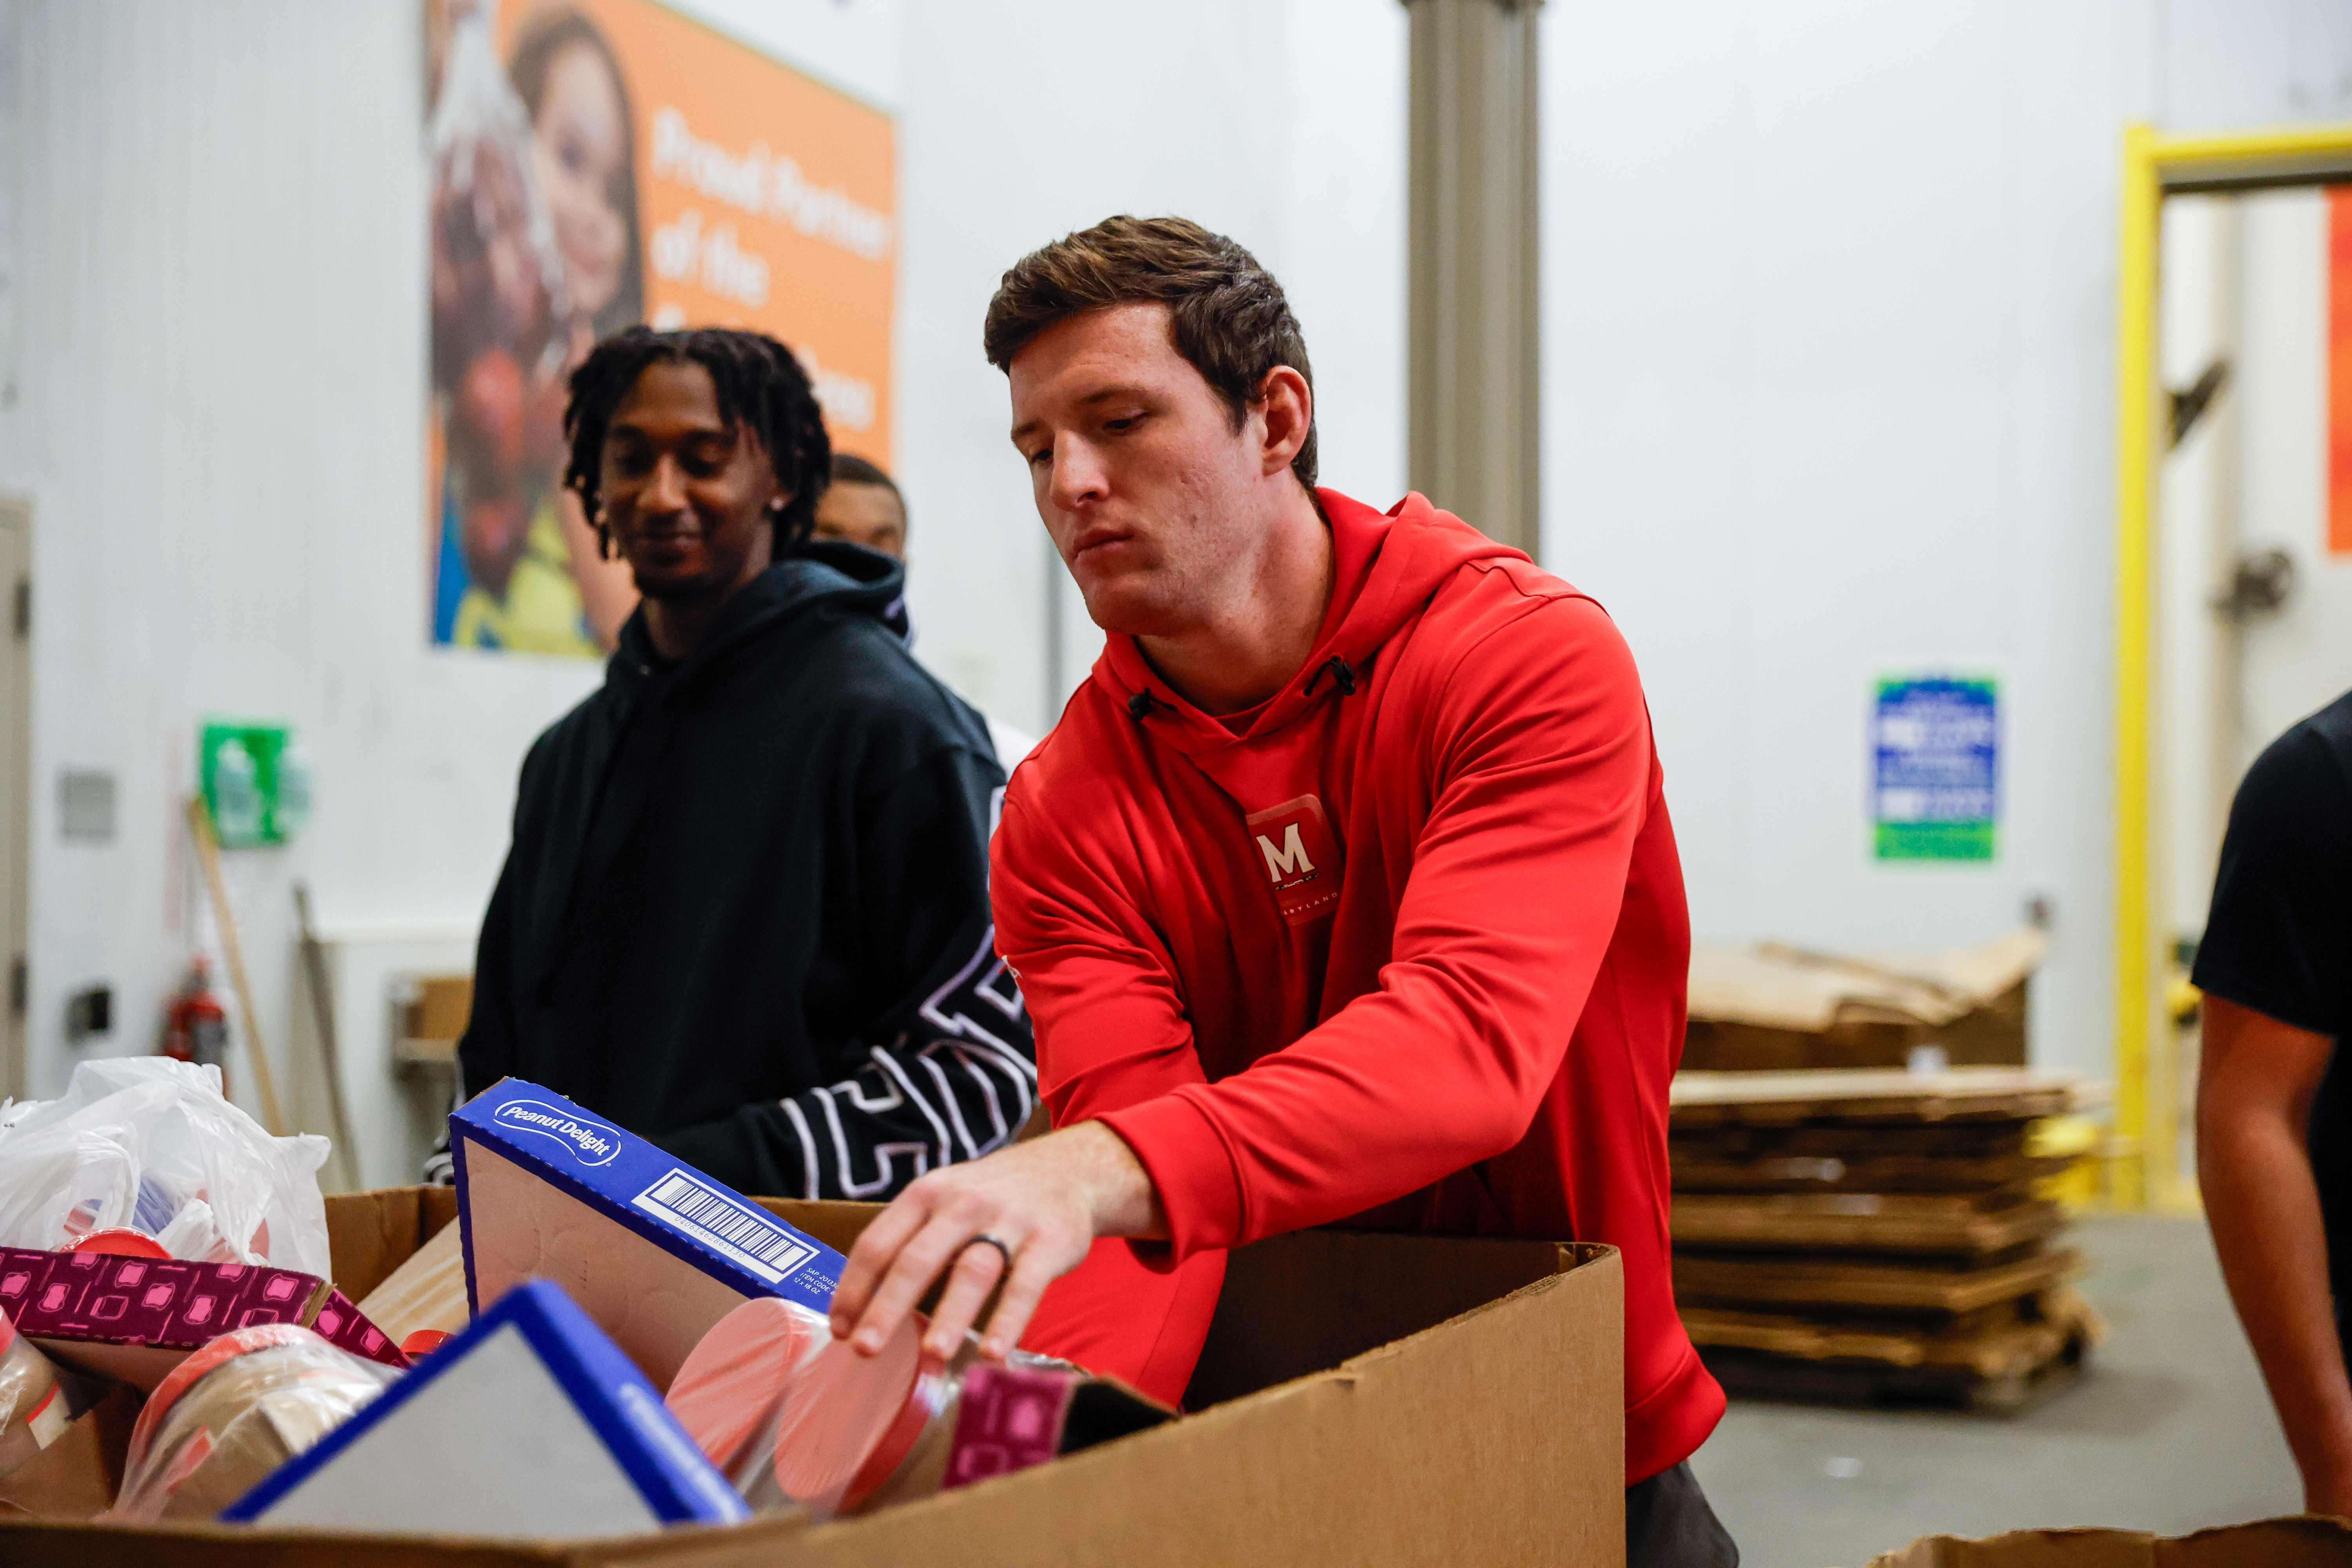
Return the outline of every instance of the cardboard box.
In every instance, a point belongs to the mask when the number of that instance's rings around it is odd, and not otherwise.
[[[0,1481],[0,1517],[20,1515],[84,1521],[110,1506],[121,1489],[131,1434],[141,1407],[141,1395],[126,1384],[117,1384],[90,1409],[75,1420],[63,1436]]]
[[[1914,1047],[1937,1046],[1951,1065],[2022,1066],[2027,1060],[2027,985],[2047,948],[2042,932],[2023,928],[1977,947],[1930,952],[1834,954],[1774,942],[1746,946],[1700,944],[1692,953],[1684,1067],[1694,1069],[1746,1071],[1904,1067]]]
[[[15,1568],[491,1568],[758,1564],[762,1568],[1170,1568],[1392,1564],[1622,1564],[1622,1269],[1613,1248],[1504,1238],[1454,1239],[1318,1229],[1237,1250],[1182,1419],[1081,1453],[868,1516],[816,1527],[795,1514],[602,1542],[528,1546],[450,1539],[333,1534],[222,1525],[141,1528],[0,1519],[0,1559]],[[452,1193],[399,1188],[327,1200],[338,1279],[362,1297],[456,1214]],[[848,1247],[878,1206],[764,1200],[761,1206],[835,1249]]]
[[[2205,1531],[2179,1538],[2159,1538],[2145,1533],[2104,1530],[2022,1531],[1980,1541],[1947,1537],[1922,1538],[1906,1548],[1874,1558],[1866,1568],[2337,1568],[2352,1561],[2352,1521],[2304,1516]]]

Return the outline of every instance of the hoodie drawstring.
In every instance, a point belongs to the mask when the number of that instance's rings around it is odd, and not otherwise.
[[[1342,697],[1352,695],[1357,688],[1359,672],[1339,656],[1332,656],[1312,672],[1304,689],[1304,694],[1311,696],[1325,673],[1329,673]],[[1160,701],[1149,689],[1139,689],[1130,696],[1126,705],[1130,719],[1139,724],[1148,720],[1155,707],[1169,706]]]
[[[1352,695],[1356,688],[1356,673],[1340,656],[1332,656],[1314,670],[1302,693],[1310,696],[1325,672],[1330,672],[1342,697]]]

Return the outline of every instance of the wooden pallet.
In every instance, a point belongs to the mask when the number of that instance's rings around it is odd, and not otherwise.
[[[1982,1415],[2009,1415],[2028,1409],[2081,1377],[2084,1358],[2079,1350],[2011,1377],[1983,1382],[1934,1369],[1904,1369],[1871,1363],[1799,1362],[1759,1352],[1732,1350],[1703,1350],[1701,1359],[1730,1397],[1758,1401],[1869,1408],[1927,1407],[1963,1410]]]
[[[1706,1365],[1733,1396],[1859,1405],[1930,1404],[1990,1412],[2016,1411],[2078,1376],[2086,1355],[2105,1331],[2098,1316],[2072,1291],[2059,1289],[2034,1303],[2035,1315],[1969,1332],[1937,1335],[1878,1333],[1743,1314],[1685,1311],[1685,1318]]]

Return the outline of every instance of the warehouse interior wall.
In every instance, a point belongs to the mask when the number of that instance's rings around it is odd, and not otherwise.
[[[1642,662],[1701,940],[1768,937],[1852,949],[1976,942],[2019,923],[2037,897],[2052,914],[2050,957],[2033,989],[2032,1050],[2047,1066],[2111,1071],[2114,291],[2121,127],[2135,119],[2181,131],[2352,117],[2352,13],[2312,0],[2117,0],[2072,5],[1886,6],[1841,0],[1765,7],[1718,0],[1629,6],[1558,0],[1545,9],[1546,562],[1607,605]],[[1937,668],[2001,679],[2001,833],[1991,865],[1895,868],[1869,859],[1867,716],[1874,676]]]
[[[2187,195],[2167,200],[2161,219],[2159,377],[2168,388],[2189,388],[2216,363],[2228,366],[2221,391],[2161,460],[2158,509],[2157,729],[2160,754],[2157,810],[2161,833],[2164,921],[2173,933],[2194,935],[2204,924],[2231,793],[2249,759],[2247,728],[2238,696],[2241,632],[2213,604],[2227,588],[2239,547],[2247,378],[2257,372],[2242,353],[2245,243],[2241,203],[2233,196]]]
[[[211,713],[289,720],[310,749],[319,784],[313,821],[288,847],[231,853],[227,870],[260,1017],[285,1080],[294,964],[292,881],[306,879],[328,923],[471,929],[503,850],[516,769],[529,738],[598,679],[589,663],[427,650],[424,477],[424,178],[416,12],[396,2],[329,6],[248,2],[206,6],[16,4],[0,17],[18,37],[21,201],[16,207],[17,397],[0,415],[0,485],[33,496],[35,742],[29,1079],[34,1095],[58,1093],[79,1053],[152,1051],[164,998],[209,931],[180,805],[193,787],[196,725]],[[56,779],[68,767],[114,773],[116,825],[109,841],[66,841],[56,819]],[[67,996],[100,983],[113,989],[112,1031],[75,1047],[62,1036]],[[234,1086],[249,1107],[253,1075],[232,1063]]]
[[[2034,1029],[2042,1059],[2099,1071],[2107,1062],[2112,301],[2117,136],[2126,119],[2200,127],[2352,115],[2352,26],[2335,7],[2288,0],[1916,8],[1554,0],[1545,8],[1545,556],[1617,616],[1645,671],[1701,936],[1916,946],[1988,937],[2044,896],[2056,921]],[[34,501],[35,731],[29,1088],[55,1095],[80,1052],[144,1052],[186,954],[212,939],[179,815],[203,714],[289,720],[313,753],[318,808],[296,844],[229,858],[263,1036],[284,1053],[296,1007],[290,885],[307,879],[329,932],[463,943],[496,876],[523,748],[600,678],[594,664],[428,648],[423,515],[424,217],[417,17],[409,2],[7,0],[0,40],[15,40],[13,146],[0,148],[16,322],[0,416],[0,487]],[[907,1],[823,37],[816,70],[899,114],[898,468],[914,512],[911,598],[922,657],[993,713],[1042,731],[1100,644],[1071,595],[1050,658],[1051,562],[1003,430],[1003,380],[979,354],[979,318],[1001,269],[1031,247],[1115,211],[1182,212],[1243,238],[1286,280],[1315,352],[1326,482],[1385,505],[1403,488],[1404,15],[1391,0]],[[1873,674],[1942,663],[2002,678],[2004,830],[1990,869],[1883,870],[1865,859],[1864,719]],[[56,782],[64,769],[108,770],[119,781],[110,840],[62,839]],[[696,0],[684,7],[758,43],[816,0]],[[65,999],[94,983],[114,988],[112,1033],[69,1047]]]
[[[1049,549],[1022,465],[1010,445],[1006,382],[980,352],[982,318],[1003,271],[1031,248],[1116,213],[1185,215],[1248,246],[1285,285],[1314,360],[1322,481],[1384,508],[1403,494],[1405,14],[1392,0],[1168,0],[1105,5],[1089,0],[1032,0],[1016,7],[957,0],[909,0],[902,164],[905,223],[898,380],[901,394],[899,477],[913,511],[909,593],[920,654],[978,704],[1036,735],[1048,729],[1103,646]],[[1075,107],[1117,95],[1116,132]],[[1058,679],[1050,683],[1045,625],[1059,622]]]
[[[0,399],[0,489],[34,500],[34,730],[28,1089],[55,1096],[80,1056],[152,1051],[163,1006],[194,949],[218,950],[182,817],[201,717],[219,713],[290,721],[318,776],[314,818],[293,844],[225,857],[261,1027],[284,1087],[308,1004],[297,987],[291,885],[307,880],[327,935],[398,953],[466,952],[505,849],[519,762],[532,737],[602,679],[596,663],[427,647],[424,473],[425,200],[417,14],[411,0],[226,0],[204,6],[13,0],[0,6],[0,40],[16,43],[15,154],[1,147],[0,195],[15,212],[15,396]],[[1025,249],[1115,211],[1190,213],[1253,244],[1288,282],[1318,352],[1329,481],[1388,503],[1402,486],[1402,15],[1395,6],[1349,0],[1003,7],[910,0],[891,26],[793,35],[819,52],[793,59],[899,113],[903,203],[898,465],[915,512],[911,598],[921,655],[979,702],[1034,732],[1048,721],[1042,628],[1047,549],[1005,432],[1003,380],[979,353],[980,317],[999,273]],[[383,1086],[381,997],[341,1008],[369,1180],[404,1180],[402,1120]],[[115,775],[115,827],[104,841],[61,837],[56,790],[67,769]],[[707,0],[685,8],[757,44],[780,28],[774,0]],[[113,990],[111,1032],[76,1045],[64,1037],[67,997],[96,984]],[[1114,92],[1129,118],[1117,138],[1093,133],[1055,104]],[[1098,648],[1072,596],[1070,684]],[[231,1060],[232,1090],[251,1108],[251,1075]],[[1114,84],[1112,61],[1154,63]]]
[[[2162,377],[2168,387],[2188,387],[2217,360],[2229,366],[2224,389],[2164,461],[2158,663],[2166,771],[2159,811],[2165,837],[2168,916],[2175,931],[2192,940],[2201,931],[2231,794],[2246,769],[2277,734],[2338,696],[2352,677],[2352,555],[2329,548],[2326,491],[2329,197],[2314,187],[2170,198],[2164,212]],[[2242,561],[2261,577],[2274,557],[2284,557],[2284,602],[2220,614]]]

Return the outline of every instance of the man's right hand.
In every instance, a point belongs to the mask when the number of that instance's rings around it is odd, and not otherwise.
[[[864,1354],[876,1353],[944,1269],[949,1279],[924,1340],[925,1352],[945,1359],[961,1345],[992,1289],[1004,1286],[984,1331],[983,1353],[1000,1361],[1016,1345],[1048,1284],[1083,1262],[1097,1237],[1164,1237],[1167,1225],[1147,1172],[1125,1142],[1101,1122],[1087,1121],[967,1163],[931,1172],[910,1184],[866,1229],[851,1253],[832,1306],[832,1331]]]

